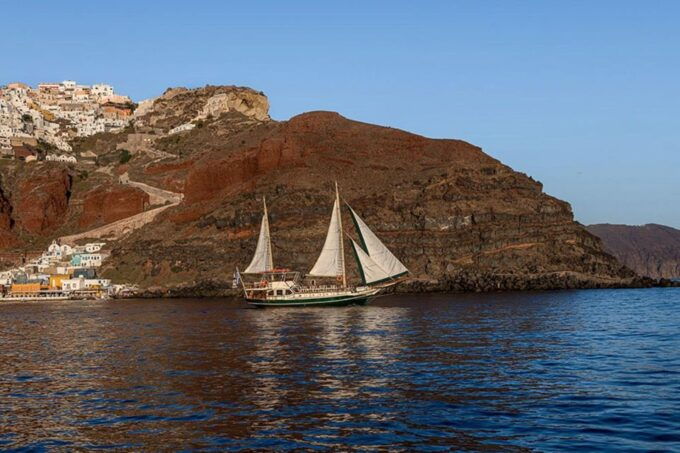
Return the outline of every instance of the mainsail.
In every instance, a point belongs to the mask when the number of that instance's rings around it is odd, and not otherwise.
[[[407,274],[408,270],[377,237],[368,227],[352,208],[348,206],[358,233],[362,249],[378,267],[382,269],[386,275],[385,279],[394,278]]]
[[[321,252],[316,262],[308,274],[309,276],[322,277],[343,277],[343,286],[346,285],[345,278],[345,269],[343,245],[342,234],[342,222],[340,208],[339,196],[337,192],[337,183],[336,185],[336,199],[333,208],[331,219],[324,244]]]
[[[365,285],[387,280],[391,277],[379,265],[375,263],[373,259],[364,251],[362,247],[352,240],[352,245],[355,256],[358,263],[359,272],[361,276],[362,280]]]
[[[251,262],[243,273],[254,274],[267,272],[273,270],[273,263],[271,243],[270,237],[268,216],[266,203],[263,197],[264,213],[262,219],[260,231],[255,253]]]

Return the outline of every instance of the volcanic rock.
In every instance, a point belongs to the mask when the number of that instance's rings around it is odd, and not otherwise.
[[[79,219],[79,226],[83,228],[92,228],[92,227],[110,223],[142,212],[149,206],[150,198],[147,193],[137,188],[119,184],[108,186],[100,186],[84,194],[83,209],[82,213]]]
[[[165,287],[169,294],[191,294],[192,281],[198,294],[208,281],[212,289],[220,281],[227,295],[233,269],[247,265],[254,249],[261,216],[261,197],[266,196],[270,206],[275,265],[308,271],[323,243],[332,204],[334,180],[340,185],[342,195],[410,269],[415,280],[401,289],[418,291],[541,289],[643,285],[642,281],[603,250],[600,241],[575,222],[569,204],[543,193],[541,184],[486,155],[480,148],[459,140],[435,140],[394,129],[352,121],[332,112],[310,112],[280,123],[264,123],[218,141],[197,130],[186,133],[182,140],[197,140],[200,135],[205,143],[192,142],[204,149],[187,169],[183,202],[115,246],[108,268],[109,276],[127,276],[157,294]],[[219,135],[219,124],[214,125],[215,135]]]
[[[196,89],[178,88],[168,89],[164,94],[151,103],[147,102],[135,117],[135,127],[140,128],[148,127],[161,129],[166,132],[178,126],[192,122],[204,120],[210,117],[216,117],[229,112],[237,112],[260,121],[269,121],[269,104],[266,96],[249,88],[232,86],[208,86]]]
[[[210,86],[197,89],[172,89],[137,110],[132,125],[119,133],[104,133],[71,142],[76,153],[93,153],[97,159],[87,164],[79,162],[72,170],[55,163],[8,163],[0,168],[0,247],[42,246],[55,238],[77,234],[145,210],[149,197],[134,188],[118,185],[119,176],[127,173],[131,181],[184,194],[181,203],[168,205],[153,220],[112,244],[111,255],[101,271],[118,282],[138,283],[146,295],[232,295],[231,278],[235,266],[246,267],[256,244],[264,196],[269,204],[275,265],[305,272],[311,267],[324,242],[337,180],[343,197],[411,271],[412,281],[398,287],[403,291],[477,291],[638,286],[657,284],[649,279],[642,279],[604,250],[601,241],[574,221],[570,205],[544,193],[541,183],[502,164],[475,146],[460,140],[431,139],[396,129],[353,121],[333,112],[308,112],[279,123],[268,118],[268,101],[262,93],[247,88]],[[136,140],[144,143],[124,160],[123,150]],[[358,281],[356,267],[349,265],[350,281]],[[351,237],[351,224],[345,210],[345,229]]]
[[[36,164],[19,174],[12,200],[13,207],[12,211],[14,220],[18,229],[28,233],[37,234],[47,233],[64,222],[71,193],[72,178],[67,168],[46,163]]]
[[[655,224],[650,224],[639,226],[604,224],[596,224],[587,227],[590,232],[602,239],[605,249],[620,260],[624,264],[631,269],[642,275],[654,278],[664,278],[669,279],[680,278],[680,230],[667,226]]]
[[[1,186],[0,187],[0,249],[8,247],[15,243],[16,238],[12,232],[13,220],[11,216],[12,212],[12,207],[9,199],[8,199]]]

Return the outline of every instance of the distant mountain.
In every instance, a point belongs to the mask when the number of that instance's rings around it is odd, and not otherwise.
[[[639,226],[604,224],[597,224],[586,227],[591,233],[601,238],[606,250],[615,256],[625,265],[639,274],[655,278],[680,278],[680,230],[667,226],[655,224],[650,224]]]

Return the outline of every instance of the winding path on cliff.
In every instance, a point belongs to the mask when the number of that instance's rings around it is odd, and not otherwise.
[[[160,213],[169,208],[177,205],[183,200],[183,194],[169,191],[151,186],[147,184],[130,180],[126,173],[120,178],[120,182],[140,189],[149,194],[152,205],[162,204],[162,206],[107,224],[85,232],[61,237],[60,240],[62,244],[72,244],[82,239],[100,239],[116,240],[154,220]]]

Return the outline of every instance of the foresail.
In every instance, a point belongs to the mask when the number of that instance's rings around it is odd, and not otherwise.
[[[336,198],[333,208],[331,219],[324,244],[321,252],[315,264],[308,274],[309,276],[324,277],[337,277],[343,275],[343,259],[341,243],[341,234],[339,214],[339,203]]]
[[[364,284],[368,284],[387,280],[391,277],[377,264],[373,260],[353,239],[352,241],[352,246],[361,276]]]
[[[254,274],[266,272],[273,270],[273,262],[270,237],[268,218],[267,210],[265,204],[258,241],[255,253],[251,262],[247,268],[242,273]]]
[[[392,253],[367,226],[366,224],[351,207],[349,207],[351,214],[361,241],[362,248],[378,266],[384,270],[388,278],[392,278],[406,274],[408,270]]]

